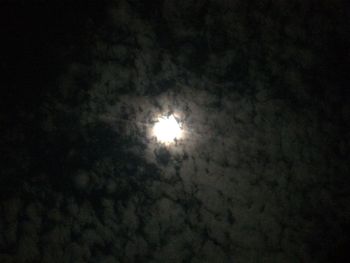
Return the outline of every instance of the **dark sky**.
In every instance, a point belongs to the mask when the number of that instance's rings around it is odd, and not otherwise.
[[[75,262],[149,262],[218,263],[347,262],[350,237],[349,145],[350,141],[349,65],[350,61],[350,7],[346,0],[236,1],[221,0],[89,1],[2,0],[0,7],[0,262]],[[158,115],[173,113],[183,125],[184,137],[171,145],[160,144],[151,132]]]

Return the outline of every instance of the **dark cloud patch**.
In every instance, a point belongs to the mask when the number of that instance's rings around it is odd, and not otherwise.
[[[162,165],[168,165],[171,160],[171,155],[168,150],[164,147],[162,147],[160,148],[155,150],[155,153],[157,161]]]

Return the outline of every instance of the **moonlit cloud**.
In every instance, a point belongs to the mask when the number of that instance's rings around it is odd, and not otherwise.
[[[337,175],[344,175],[347,167],[337,159],[346,152],[347,141],[342,138],[339,123],[349,110],[346,104],[335,121],[332,114],[333,107],[324,107],[328,97],[337,102],[337,96],[325,90],[320,103],[315,95],[301,90],[309,85],[304,76],[323,57],[308,45],[322,46],[328,32],[337,32],[316,13],[314,20],[295,10],[310,10],[307,0],[292,9],[290,1],[279,1],[264,8],[264,0],[250,6],[234,1],[218,1],[166,0],[149,3],[121,0],[110,4],[102,24],[95,23],[94,17],[88,19],[89,35],[77,49],[83,49],[82,55],[68,65],[54,88],[48,90],[47,101],[18,128],[19,133],[4,133],[11,146],[16,135],[22,146],[9,151],[23,167],[9,166],[8,170],[20,175],[15,191],[5,189],[0,204],[0,262],[234,262],[321,262],[332,254],[336,255],[346,240],[340,226],[348,222],[346,202],[336,202],[334,189],[345,196],[344,185]],[[31,136],[23,136],[27,127],[34,127]],[[26,139],[32,148],[21,148]],[[15,116],[28,116],[24,109]],[[338,206],[343,208],[344,214],[335,211]],[[32,166],[29,160],[36,160]]]

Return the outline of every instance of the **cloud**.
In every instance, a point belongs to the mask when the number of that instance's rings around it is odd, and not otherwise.
[[[140,11],[142,5],[132,1],[120,1],[110,8],[105,27],[99,28],[88,46],[91,57],[85,61],[71,64],[62,76],[57,94],[52,91],[41,115],[43,135],[39,150],[49,155],[32,167],[38,181],[30,177],[11,195],[1,200],[0,245],[6,253],[0,254],[0,262],[259,262],[263,261],[294,262],[302,260],[316,263],[323,253],[312,258],[310,252],[317,242],[322,226],[340,225],[348,220],[347,216],[335,211],[334,193],[345,189],[339,178],[330,175],[345,174],[346,168],[338,159],[346,147],[346,140],[342,138],[340,125],[332,118],[323,118],[329,108],[318,105],[304,87],[303,69],[311,67],[318,54],[307,47],[306,34],[292,18],[285,17],[285,27],[281,28],[278,18],[265,14],[261,3],[252,14],[243,3],[185,1],[180,5],[175,1],[163,1],[161,6],[149,13]],[[183,123],[184,137],[171,146],[160,145],[152,134],[152,129],[159,115],[173,113]],[[334,227],[324,235],[333,241],[340,230]],[[311,102],[300,108],[294,102],[303,100]],[[327,253],[335,253],[337,245],[331,245]],[[272,4],[272,10],[279,10],[283,4]],[[340,146],[339,154],[332,144]],[[321,248],[328,244],[321,240]],[[338,216],[333,218],[330,211]]]

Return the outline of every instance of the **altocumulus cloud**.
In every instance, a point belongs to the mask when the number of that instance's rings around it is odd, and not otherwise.
[[[326,85],[315,95],[312,81],[305,74],[319,74],[321,66],[332,62],[322,58],[322,47],[333,32],[332,24],[322,27],[323,12],[329,12],[329,19],[337,25],[341,18],[335,16],[338,6],[328,9],[326,0],[306,26],[294,17],[307,17],[312,4],[280,1],[269,6],[264,1],[250,5],[225,1],[163,1],[148,5],[131,1],[111,1],[102,25],[87,24],[94,29],[84,43],[85,57],[69,63],[59,78],[57,92],[50,91],[40,110],[40,126],[44,139],[42,150],[48,164],[32,168],[35,173],[30,179],[21,176],[15,192],[2,197],[0,209],[0,262],[321,262],[340,256],[347,241],[345,223],[349,218],[337,209],[346,209],[344,175],[349,166],[341,162],[349,142],[344,137],[343,122],[348,118],[349,106],[341,103],[341,88],[331,93]],[[160,144],[151,133],[158,115],[174,113],[183,125],[184,137],[170,145]],[[319,75],[327,85],[334,79]]]

